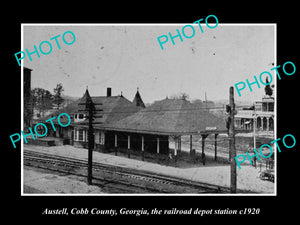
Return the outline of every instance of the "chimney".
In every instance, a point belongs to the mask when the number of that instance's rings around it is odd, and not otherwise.
[[[107,97],[111,97],[111,88],[109,86],[107,89]]]

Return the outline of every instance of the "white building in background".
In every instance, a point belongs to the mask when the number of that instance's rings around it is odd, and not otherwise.
[[[244,108],[243,110],[239,110],[235,116],[235,126],[242,129],[247,129],[252,130],[255,123],[255,118],[256,120],[256,130],[257,132],[262,131],[268,131],[273,132],[274,130],[274,97],[266,95],[262,98],[262,101],[255,102],[254,106],[253,106],[249,108]]]

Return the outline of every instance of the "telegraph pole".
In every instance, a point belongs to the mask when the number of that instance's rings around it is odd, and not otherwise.
[[[102,116],[99,116],[95,115],[100,109],[96,110],[95,105],[103,105],[100,103],[94,103],[89,95],[88,96],[86,102],[86,106],[88,113],[88,117],[87,115],[88,121],[88,174],[87,179],[88,185],[92,185],[92,172],[93,156],[94,142],[95,144],[94,137],[94,130],[93,125],[96,124],[102,123],[100,122],[93,122],[95,118],[102,118]]]
[[[87,114],[85,118],[88,119],[88,166],[87,181],[88,185],[92,185],[92,168],[93,158],[94,138],[94,133],[93,122],[95,109],[95,105],[92,100],[87,89],[86,88],[85,98],[86,96],[85,102],[79,103],[77,104],[85,106],[85,108],[81,110],[77,110],[80,111],[82,111],[86,113]]]
[[[236,193],[237,187],[237,182],[236,165],[235,156],[236,158],[235,139],[234,120],[235,109],[234,98],[234,88],[232,87],[230,87],[229,94],[229,106],[230,108],[229,113],[230,111],[229,130],[228,132],[229,136],[229,146],[231,166],[231,174],[230,185],[231,193]]]
[[[88,172],[87,181],[88,185],[92,185],[92,169],[93,157],[94,139],[93,119],[93,113],[95,109],[94,105],[90,96],[88,95],[86,99],[86,107],[88,114],[87,119],[88,117]]]
[[[256,134],[257,118],[255,109],[255,105],[254,107],[254,111],[253,122],[253,148],[256,149]],[[254,163],[256,169],[256,158],[254,158]]]

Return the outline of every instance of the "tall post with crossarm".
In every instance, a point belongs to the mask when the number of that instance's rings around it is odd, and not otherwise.
[[[91,97],[90,96],[88,90],[86,90],[84,97],[85,102],[81,102],[80,104],[85,106],[84,109],[79,111],[85,111],[86,115],[86,119],[88,119],[88,168],[87,181],[88,185],[91,185],[92,183],[92,166],[93,158],[94,138],[94,132],[93,123],[95,108],[94,104]]]
[[[93,118],[93,112],[95,108],[91,99],[92,98],[88,98],[86,104],[87,104],[88,114],[88,172],[87,181],[90,186],[92,183],[92,165],[94,142],[94,137]]]
[[[87,89],[86,92],[84,96],[84,101],[78,104],[80,105],[84,105],[86,107],[82,110],[78,110],[80,111],[84,111],[87,115],[86,114],[86,119],[88,119],[88,168],[87,181],[88,185],[91,185],[92,183],[92,168],[93,158],[94,140],[94,131],[93,124],[97,124],[94,122],[93,123],[94,118],[98,118],[100,116],[95,116],[95,113],[100,110],[96,110],[95,105],[102,105],[101,103],[99,104],[95,104],[92,100],[91,95],[90,97],[89,93]]]
[[[229,92],[229,103],[230,111],[229,109],[230,116],[230,120],[228,133],[229,137],[229,149],[230,153],[231,169],[231,174],[230,185],[231,193],[236,193],[237,187],[236,165],[235,156],[236,158],[235,139],[234,118],[235,111],[234,96],[234,88],[232,87],[230,87]]]

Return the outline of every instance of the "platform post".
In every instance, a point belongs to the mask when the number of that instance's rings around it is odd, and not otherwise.
[[[214,160],[217,161],[217,138],[218,134],[216,132],[215,135],[215,155]]]
[[[127,151],[128,155],[128,158],[130,158],[130,135],[128,135],[128,147]]]
[[[157,141],[157,151],[156,156],[157,164],[159,162],[159,158],[160,146],[160,141],[158,136]]]
[[[141,148],[142,154],[142,161],[144,161],[144,136],[140,137],[142,138],[142,144]]]
[[[190,156],[192,156],[193,152],[192,146],[193,148],[192,141],[192,135],[190,135]]]
[[[115,134],[115,155],[117,156],[118,151],[117,146],[118,148],[117,143],[117,134]]]

